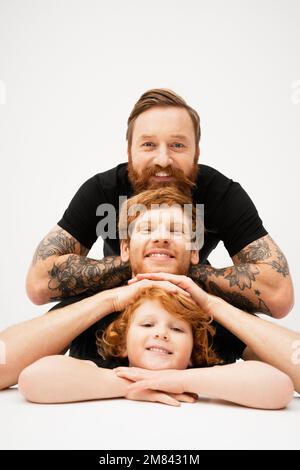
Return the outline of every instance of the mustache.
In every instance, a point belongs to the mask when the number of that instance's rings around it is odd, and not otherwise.
[[[152,177],[156,175],[157,173],[162,172],[166,173],[171,177],[175,179],[179,182],[185,185],[191,189],[195,186],[195,183],[188,178],[181,169],[175,168],[170,165],[164,168],[158,165],[153,165],[155,166],[149,167],[144,169],[141,175],[138,176],[139,183],[147,182]]]
[[[162,187],[174,187],[191,197],[193,189],[196,187],[196,181],[198,170],[198,166],[195,161],[191,174],[188,176],[180,169],[169,165],[166,167],[162,167],[159,165],[154,165],[144,168],[141,172],[137,172],[133,167],[131,159],[128,160],[128,176],[133,188],[134,193],[136,194],[149,189],[156,189]],[[168,181],[156,181],[152,178],[159,172],[163,172],[168,174],[173,179]]]

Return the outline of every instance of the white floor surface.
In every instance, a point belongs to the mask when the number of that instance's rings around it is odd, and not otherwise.
[[[15,388],[0,392],[0,449],[123,449],[196,450],[207,449],[300,449],[300,397],[295,397],[286,410],[270,411],[249,409],[219,401],[204,399],[192,404],[183,404],[178,408],[156,403],[149,403],[118,399],[55,405],[38,405],[27,402]]]

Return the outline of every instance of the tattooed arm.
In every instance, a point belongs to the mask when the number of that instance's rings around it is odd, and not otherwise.
[[[112,256],[106,257],[101,260],[96,260],[85,257],[89,250],[78,242],[77,240],[66,231],[58,226],[55,226],[39,244],[34,255],[26,280],[26,287],[27,293],[32,302],[38,305],[68,297],[87,291],[95,293],[105,289],[109,289],[120,285],[125,281],[129,279],[131,275],[131,270],[128,263],[123,263],[119,256],[114,257]]]
[[[235,266],[218,269],[208,265],[198,265],[191,267],[189,275],[207,291],[222,298],[232,305],[248,312],[260,312],[277,318],[281,318],[287,315],[293,306],[294,299],[293,286],[286,258],[280,249],[268,234],[267,235],[245,246],[241,251],[232,257]]]

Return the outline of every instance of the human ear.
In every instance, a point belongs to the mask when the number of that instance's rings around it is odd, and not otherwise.
[[[129,260],[129,242],[126,240],[121,240],[120,245],[121,260],[124,262],[128,262]]]
[[[200,148],[199,143],[196,147],[195,154],[194,162],[197,163],[200,155]]]
[[[126,346],[121,354],[122,359],[123,358],[128,357],[127,349]]]
[[[192,250],[191,253],[191,264],[195,265],[199,263],[199,251],[197,250]]]

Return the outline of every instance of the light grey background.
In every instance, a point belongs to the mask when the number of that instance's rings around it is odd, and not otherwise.
[[[0,328],[47,311],[50,306],[34,306],[25,294],[25,276],[37,243],[60,218],[78,187],[90,176],[126,161],[126,122],[133,105],[145,90],[155,87],[166,87],[174,90],[199,112],[202,125],[201,162],[212,166],[242,184],[255,203],[266,228],[287,256],[295,284],[296,302],[293,312],[279,323],[299,329],[300,325],[298,306],[300,262],[298,236],[299,222],[300,90],[300,2],[296,0],[218,0],[163,0],[58,1],[0,0],[0,76],[1,228],[1,289]],[[217,267],[230,265],[231,261],[222,243],[209,259]],[[89,256],[102,257],[102,243],[98,241]]]

